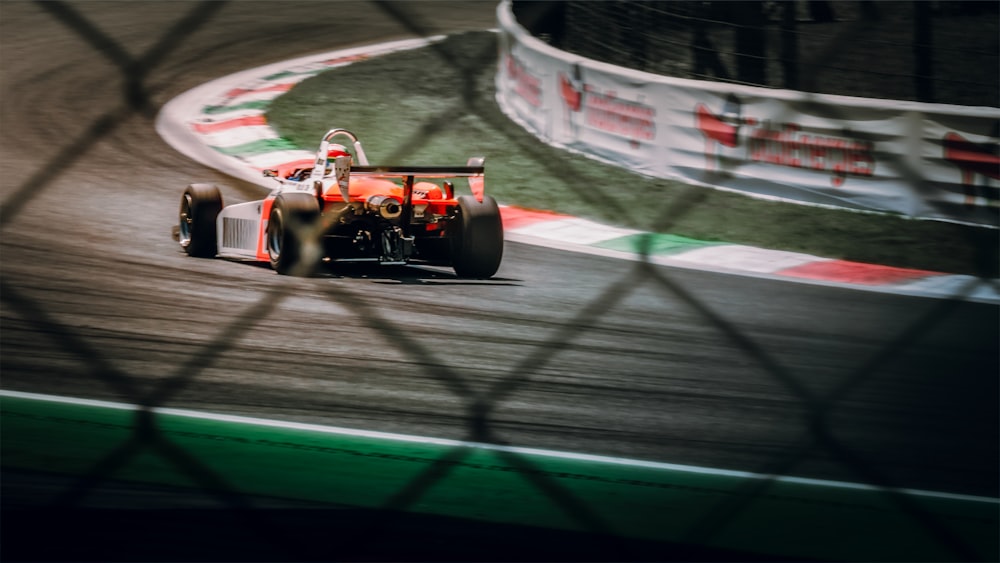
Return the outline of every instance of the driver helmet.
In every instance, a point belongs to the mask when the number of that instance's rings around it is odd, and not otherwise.
[[[343,145],[333,143],[328,145],[327,161],[326,166],[326,173],[330,174],[333,169],[335,158],[342,156],[352,156]]]

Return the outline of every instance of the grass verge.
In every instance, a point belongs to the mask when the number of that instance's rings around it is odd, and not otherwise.
[[[1000,276],[1000,235],[997,230],[935,221],[914,220],[892,215],[861,213],[768,201],[668,180],[650,178],[548,146],[503,115],[495,101],[493,80],[496,67],[496,36],[486,31],[455,35],[431,47],[393,54],[322,73],[301,83],[270,106],[267,117],[274,130],[298,146],[310,151],[330,127],[344,127],[358,133],[373,164],[463,164],[470,155],[487,156],[487,190],[503,204],[555,211],[620,226],[693,238],[798,252],[839,259],[994,278]]]

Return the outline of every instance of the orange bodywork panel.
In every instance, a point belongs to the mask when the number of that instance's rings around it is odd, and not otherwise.
[[[389,180],[369,177],[351,177],[349,185],[349,195],[352,200],[366,200],[375,195],[391,196],[401,201],[404,196],[404,191],[403,187]],[[413,188],[413,198],[421,200],[439,200],[444,198],[444,193],[440,186],[431,182],[415,182]],[[342,201],[341,195],[334,185],[323,198],[329,201]]]
[[[258,261],[270,261],[270,257],[267,250],[267,244],[266,240],[268,219],[270,215],[274,200],[270,197],[262,201],[261,208],[261,213],[260,230],[258,238],[258,243],[256,252]]]

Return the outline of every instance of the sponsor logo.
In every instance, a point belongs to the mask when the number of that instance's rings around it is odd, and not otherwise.
[[[584,87],[580,77],[581,71],[579,65],[573,65],[573,79],[563,73],[559,73],[559,78],[560,94],[567,108],[573,112],[580,112],[582,105]]]
[[[641,141],[652,141],[656,139],[655,108],[640,101],[627,100],[618,97],[616,92],[611,90],[602,91],[596,87],[585,82],[582,75],[582,67],[574,64],[569,74],[558,73],[559,92],[565,108],[564,116],[569,129],[574,137],[578,137],[581,123],[579,115],[583,115],[583,124],[590,128],[628,139],[632,148],[638,148]]]
[[[849,176],[870,177],[874,175],[875,165],[874,146],[872,142],[851,137],[849,130],[841,137],[805,133],[798,123],[774,123],[743,115],[742,104],[737,97],[731,95],[717,115],[704,104],[698,103],[694,111],[696,126],[705,138],[706,170],[725,172],[723,163],[743,160],[825,173],[830,175],[831,186],[841,187]],[[729,151],[728,158],[723,155],[724,149],[736,149],[742,146],[746,149],[745,155],[738,156]]]
[[[962,183],[965,189],[965,205],[975,205],[977,196],[981,196],[993,205],[997,205],[1000,194],[995,186],[989,186],[989,179],[1000,180],[1000,145],[996,141],[981,143],[972,142],[954,132],[948,132],[942,139],[944,159],[958,167],[961,172]],[[982,185],[977,185],[976,180],[977,176],[982,178]]]
[[[538,108],[542,106],[542,92],[540,79],[531,73],[522,62],[509,53],[506,58],[506,70],[508,77],[514,84],[514,93],[532,106]]]

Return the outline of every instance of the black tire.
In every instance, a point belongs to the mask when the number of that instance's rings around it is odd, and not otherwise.
[[[215,257],[217,253],[217,230],[216,219],[223,206],[222,198],[217,186],[210,184],[191,184],[186,188],[182,197],[179,213],[179,242],[187,254],[194,257],[211,258]]]
[[[459,196],[458,201],[459,207],[458,228],[452,237],[452,265],[458,277],[483,279],[492,277],[498,269],[501,262],[503,251],[503,228],[498,205],[492,197],[484,196],[483,201],[479,202],[473,196]]]
[[[285,193],[277,196],[273,203],[269,217],[266,240],[271,267],[280,274],[306,276],[311,273],[317,263],[308,256],[315,253],[308,252],[306,244],[320,215],[320,207],[314,195],[306,193]]]

